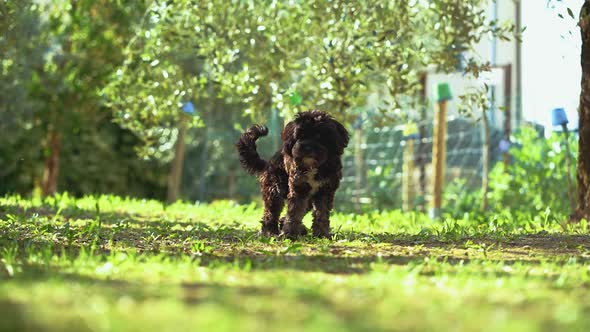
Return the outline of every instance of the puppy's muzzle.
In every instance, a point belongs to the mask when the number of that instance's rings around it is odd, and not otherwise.
[[[302,140],[297,142],[293,150],[293,152],[296,162],[300,163],[304,165],[309,168],[314,168],[325,162],[327,153],[326,148],[317,143],[312,140]]]

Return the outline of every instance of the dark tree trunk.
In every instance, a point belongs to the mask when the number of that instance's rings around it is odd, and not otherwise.
[[[583,218],[590,221],[590,0],[586,0],[581,10],[579,23],[582,39],[581,63],[582,69],[582,73],[580,103],[578,111],[579,113],[579,141],[578,164],[577,174],[578,192],[577,208],[572,216],[572,221],[577,221]]]
[[[44,167],[43,177],[41,186],[43,196],[50,196],[56,193],[57,189],[57,184],[59,173],[60,154],[61,144],[61,139],[59,134],[53,130],[49,130],[47,137],[47,149],[49,150],[49,154],[46,157]]]

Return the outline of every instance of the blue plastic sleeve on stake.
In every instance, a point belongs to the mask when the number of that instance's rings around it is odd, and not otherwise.
[[[569,123],[566,112],[565,112],[564,108],[556,108],[552,110],[552,125],[555,126],[561,126]]]
[[[190,115],[194,115],[195,113],[195,108],[192,102],[188,101],[190,102],[187,102],[183,105],[182,110],[183,112],[188,114]]]
[[[505,153],[509,151],[511,144],[511,142],[510,141],[506,139],[502,139],[499,143],[499,148],[500,152]]]

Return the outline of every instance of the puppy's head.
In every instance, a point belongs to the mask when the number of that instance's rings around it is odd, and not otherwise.
[[[305,112],[298,113],[295,119],[286,125],[282,133],[283,147],[283,153],[293,158],[297,164],[310,168],[314,168],[319,166],[331,158],[342,156],[344,148],[348,145],[349,135],[345,128],[341,124],[326,113],[321,111],[314,110]]]

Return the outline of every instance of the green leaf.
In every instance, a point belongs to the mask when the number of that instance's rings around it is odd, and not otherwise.
[[[568,7],[567,10],[569,16],[573,19],[575,19],[575,17],[573,11],[572,12],[571,8]]]

